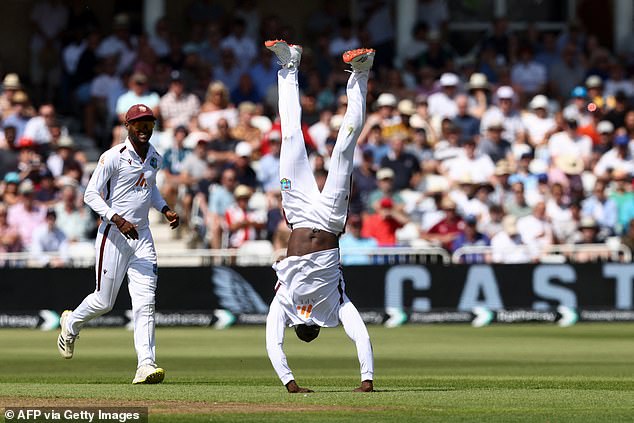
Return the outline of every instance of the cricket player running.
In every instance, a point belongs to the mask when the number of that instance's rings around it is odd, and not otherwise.
[[[128,131],[128,136],[124,143],[115,146],[103,153],[86,189],[84,200],[102,219],[96,240],[96,289],[73,311],[64,311],[60,319],[61,332],[58,338],[58,350],[63,357],[69,359],[73,356],[75,342],[82,327],[85,323],[111,310],[113,306],[125,275],[127,272],[132,305],[134,332],[134,343],[138,358],[138,367],[132,383],[160,383],[164,378],[165,371],[155,365],[155,292],[157,284],[157,257],[152,236],[149,227],[148,214],[151,206],[160,211],[175,229],[179,223],[179,216],[167,206],[156,185],[156,177],[162,162],[161,157],[149,142],[156,119],[149,107],[138,104],[131,107],[125,115],[125,125]]]
[[[291,231],[286,258],[273,265],[277,275],[276,295],[271,304],[266,325],[266,347],[271,362],[281,381],[291,393],[313,391],[297,385],[283,350],[285,325],[294,326],[298,338],[309,343],[318,336],[321,327],[336,327],[340,321],[346,333],[356,345],[361,373],[361,385],[354,391],[367,392],[373,391],[373,352],[367,328],[357,310],[345,294],[345,284],[340,263],[338,239],[345,226],[349,199],[354,148],[364,122],[369,71],[374,59],[374,50],[361,48],[343,53],[343,61],[351,65],[352,71],[347,83],[348,107],[333,151],[327,178],[321,193],[311,170],[301,129],[301,111],[298,88],[298,69],[303,48],[278,39],[265,42],[266,47],[275,53],[282,67],[278,74],[279,112],[281,121],[282,141],[280,161],[280,172],[283,210]]]

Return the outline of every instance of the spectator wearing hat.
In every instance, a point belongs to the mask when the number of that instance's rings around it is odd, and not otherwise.
[[[342,265],[368,265],[372,263],[371,256],[364,254],[360,254],[350,253],[350,250],[361,249],[365,249],[370,250],[379,246],[377,240],[372,237],[366,237],[362,235],[363,220],[361,216],[357,214],[349,214],[346,224],[346,230],[339,240],[339,247],[342,252]]]
[[[538,94],[531,99],[528,105],[528,110],[522,116],[522,121],[526,130],[528,143],[533,147],[541,146],[546,143],[548,138],[555,127],[555,119],[550,115],[549,106],[549,99],[544,95]]]
[[[618,208],[616,202],[612,199],[608,197],[606,192],[607,184],[602,178],[596,181],[592,190],[592,194],[583,200],[582,205],[582,215],[593,218],[599,227],[600,238],[604,239],[614,234],[614,229],[617,225],[618,213]]]
[[[57,268],[66,266],[69,262],[68,253],[68,240],[65,234],[56,224],[57,221],[56,212],[50,208],[46,213],[45,222],[36,227],[33,232],[32,241],[29,250],[31,252],[33,259],[37,261],[41,266]]]
[[[117,57],[116,70],[118,75],[122,75],[131,68],[136,58],[136,50],[138,43],[138,38],[130,33],[130,19],[128,15],[124,13],[120,13],[114,16],[113,25],[113,33],[101,41],[96,51],[97,56],[102,59],[108,57]],[[144,103],[150,107],[154,108],[151,104]]]
[[[234,191],[235,203],[228,208],[225,212],[225,221],[228,232],[229,239],[228,246],[231,248],[238,248],[246,241],[260,239],[259,232],[265,227],[266,215],[249,207],[249,203],[252,193],[251,188],[245,185],[238,185]]]
[[[158,93],[150,90],[148,78],[146,74],[139,72],[135,72],[130,76],[128,84],[128,91],[118,98],[116,104],[116,111],[120,122],[125,122],[125,115],[129,108],[136,104],[143,104],[150,108],[155,115],[159,115],[159,108],[160,98]]]
[[[22,140],[27,123],[32,118],[34,114],[30,105],[29,99],[25,92],[20,90],[15,93],[12,98],[12,113],[3,120],[2,124],[4,128],[11,127],[15,128],[15,144],[16,148]]]
[[[567,99],[570,93],[577,84],[584,80],[586,70],[582,59],[578,53],[575,44],[567,44],[561,50],[561,55],[558,61],[553,64],[549,70],[549,91],[553,93],[561,101]]]
[[[518,58],[517,62],[511,66],[511,81],[514,87],[519,90],[520,98],[526,100],[545,90],[547,81],[547,71],[545,66],[534,59],[534,52],[532,47],[528,44],[524,44],[519,47]],[[520,101],[523,105],[526,101]]]
[[[479,140],[480,130],[480,120],[473,115],[470,111],[468,97],[464,94],[458,94],[455,99],[457,110],[456,116],[452,120],[455,125],[460,128],[461,132],[460,143],[462,144],[469,139]]]
[[[378,204],[381,199],[386,197],[392,199],[393,207],[399,211],[404,211],[404,201],[399,193],[395,188],[394,183],[394,171],[390,168],[381,168],[376,172],[377,186],[378,188],[373,191],[368,195],[366,207],[366,211],[369,213],[374,213],[378,208]]]
[[[16,226],[9,224],[7,216],[8,214],[8,207],[0,201],[0,253],[9,253],[22,251],[22,244],[19,231]],[[6,265],[5,261],[0,260],[0,267]]]
[[[586,216],[582,218],[579,224],[578,230],[575,236],[574,244],[596,244],[604,242],[599,236],[599,228],[595,220],[591,217]],[[597,255],[604,260],[608,259],[608,253],[594,253],[594,254],[582,251],[577,251],[574,255],[575,262],[587,262],[597,258]]]
[[[376,240],[379,247],[391,247],[397,245],[396,235],[396,231],[409,222],[409,218],[401,207],[396,207],[391,197],[383,197],[378,201],[374,212],[366,216],[363,221],[363,227],[361,233],[363,237],[372,238]]]
[[[598,152],[601,156],[611,149],[613,145],[614,135],[614,126],[611,121],[606,120],[602,120],[597,124],[596,128],[599,138],[599,142],[592,148]]]
[[[54,146],[54,150],[47,159],[46,165],[55,178],[58,178],[64,174],[70,169],[82,167],[75,157],[76,150],[74,141],[70,136],[64,135],[66,136],[61,136]]]
[[[464,226],[452,243],[450,251],[451,253],[462,247],[469,247],[488,246],[490,242],[489,238],[477,230],[478,221],[477,216],[469,215],[464,218]],[[461,256],[461,263],[481,263],[489,261],[487,255],[480,253],[472,253]]]
[[[469,107],[468,112],[479,121],[486,111],[489,106],[490,100],[491,86],[485,73],[475,72],[470,77],[467,86]]]
[[[281,148],[281,131],[274,130],[267,134],[267,137],[269,145],[269,152],[263,156],[259,161],[257,176],[258,180],[266,194],[274,193],[280,190],[279,164]]]
[[[448,196],[444,196],[440,203],[440,208],[444,213],[444,217],[438,222],[426,231],[421,229],[421,238],[433,242],[441,244],[446,249],[450,251],[454,241],[462,231],[464,228],[465,223],[456,210],[456,203]]]
[[[407,189],[417,185],[420,177],[420,168],[418,160],[414,155],[404,150],[407,138],[404,134],[394,134],[390,140],[390,149],[387,155],[380,161],[380,167],[392,169],[394,176],[394,189],[397,190]]]
[[[159,105],[163,126],[165,129],[188,125],[192,118],[196,117],[200,110],[200,102],[195,95],[186,91],[181,71],[175,70],[170,73],[170,84],[167,93],[160,98]]]
[[[493,162],[497,162],[504,159],[512,163],[515,161],[512,153],[512,148],[511,141],[504,137],[504,125],[502,119],[491,119],[487,124],[486,131],[478,144],[477,153],[490,157]]]
[[[442,74],[439,80],[441,90],[428,96],[429,115],[441,118],[448,118],[453,119],[456,115],[458,111],[456,103],[456,96],[458,92],[458,88],[460,81],[456,74],[447,72]]]
[[[603,110],[606,106],[606,99],[604,95],[604,85],[602,77],[596,74],[592,74],[585,79],[585,84],[589,101],[597,106],[597,108]]]
[[[249,143],[245,141],[242,141],[237,144],[235,149],[236,159],[231,165],[235,170],[238,183],[249,186],[253,190],[258,187],[258,183],[257,176],[251,165],[253,149]]]
[[[17,91],[21,89],[21,83],[18,74],[14,73],[8,73],[3,77],[2,88],[2,92],[0,95],[0,118],[3,120],[13,113],[13,97]]]
[[[493,190],[490,196],[491,201],[493,204],[504,205],[506,201],[512,194],[512,190],[509,181],[511,174],[513,174],[514,168],[509,161],[502,159],[496,163],[493,175],[492,182]]]
[[[583,160],[579,157],[574,155],[562,155],[555,157],[553,162],[554,166],[551,166],[548,172],[548,179],[550,184],[560,183],[562,185],[569,196],[576,198],[584,196],[584,190],[582,177],[585,167]]]
[[[395,95],[389,92],[383,92],[378,97],[375,103],[376,111],[368,116],[365,124],[359,139],[359,143],[362,144],[367,140],[370,130],[377,125],[381,128],[381,136],[387,138],[397,132],[401,132],[405,129],[402,123],[400,115],[397,110],[397,99]],[[375,159],[377,158],[375,153]]]
[[[486,130],[492,122],[502,121],[504,128],[502,135],[504,139],[508,139],[512,144],[525,139],[526,131],[516,106],[517,101],[516,94],[512,87],[504,85],[498,88],[495,93],[496,104],[488,109],[483,116],[481,122],[481,130]]]
[[[18,188],[18,202],[9,208],[7,218],[10,225],[17,227],[25,249],[30,249],[33,232],[37,226],[44,222],[46,214],[46,209],[36,204],[34,198],[34,192],[35,190],[33,182],[29,179],[25,179],[20,184]]]
[[[531,261],[531,257],[528,252],[528,248],[523,245],[520,234],[517,229],[517,218],[512,215],[506,215],[502,221],[502,226],[503,230],[499,232],[491,239],[492,261],[495,263],[503,263],[507,264],[520,263],[527,263]]]
[[[3,203],[7,206],[11,206],[17,203],[19,199],[18,188],[21,179],[18,173],[14,171],[12,171],[5,174],[1,184],[0,185],[0,203]]]
[[[629,174],[634,173],[634,162],[632,154],[631,143],[630,137],[626,134],[620,134],[614,138],[613,143],[614,146],[604,154],[601,157],[595,166],[593,172],[597,177],[604,178],[608,176],[610,171],[620,171]]]
[[[565,120],[569,120],[575,118],[577,121],[578,126],[585,126],[591,122],[591,118],[589,109],[589,105],[587,89],[583,86],[577,86],[570,92],[570,102],[563,108],[562,112]]]

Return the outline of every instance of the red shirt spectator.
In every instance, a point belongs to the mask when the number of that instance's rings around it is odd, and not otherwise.
[[[408,222],[409,218],[404,213],[394,209],[392,198],[386,197],[379,202],[379,208],[376,213],[367,216],[364,220],[361,234],[364,237],[370,237],[375,239],[380,247],[396,246],[396,230],[402,227]]]

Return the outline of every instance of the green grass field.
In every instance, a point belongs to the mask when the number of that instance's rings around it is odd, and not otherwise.
[[[596,422],[634,421],[634,324],[580,324],[566,329],[550,325],[500,325],[477,329],[464,325],[409,326],[393,329],[369,326],[375,354],[375,393],[350,393],[358,384],[358,364],[354,347],[341,328],[324,330],[315,342],[304,345],[288,330],[286,352],[299,384],[316,390],[314,394],[288,394],[275,375],[264,350],[264,327],[237,327],[222,331],[205,328],[157,329],[157,354],[160,365],[167,370],[166,381],[160,385],[130,385],[136,362],[131,332],[121,329],[84,329],[72,361],[59,358],[55,345],[57,333],[26,330],[0,330],[0,406],[64,406],[115,405],[146,406],[150,408],[150,422],[262,421],[267,422],[342,422],[479,421]]]

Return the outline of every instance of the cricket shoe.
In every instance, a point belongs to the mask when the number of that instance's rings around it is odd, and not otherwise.
[[[77,335],[71,335],[68,330],[67,321],[68,317],[72,311],[70,310],[65,310],[62,314],[60,318],[60,328],[61,328],[57,343],[58,349],[62,357],[66,359],[70,359],[73,357],[75,340],[80,337]]]
[[[301,46],[286,43],[284,40],[270,40],[265,42],[265,46],[276,55],[281,66],[285,68],[297,68],[299,67],[303,50]]]
[[[157,367],[153,365],[143,365],[138,368],[134,379],[132,383],[135,384],[156,384],[160,383],[164,380],[165,374],[164,369]]]
[[[353,71],[368,71],[372,67],[375,54],[375,49],[360,48],[360,49],[351,50],[344,52],[342,56],[344,62],[351,65]]]

